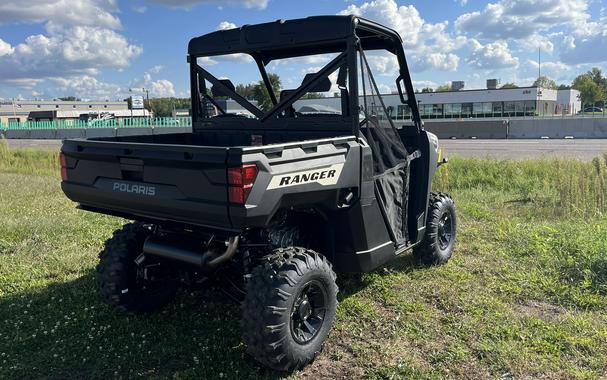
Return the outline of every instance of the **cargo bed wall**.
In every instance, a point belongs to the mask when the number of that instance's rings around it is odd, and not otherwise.
[[[337,137],[337,133],[330,131],[316,131],[312,132],[292,131],[255,131],[255,132],[244,130],[211,130],[192,133],[187,133],[152,135],[125,136],[90,139],[93,141],[106,141],[154,144],[185,145],[200,146],[225,147],[263,145],[302,141],[313,140],[327,138]]]

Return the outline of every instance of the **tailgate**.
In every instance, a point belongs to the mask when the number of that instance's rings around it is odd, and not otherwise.
[[[85,206],[103,209],[128,216],[180,222],[197,225],[224,228],[231,228],[227,207],[226,163],[227,148],[211,147],[116,142],[112,141],[66,140],[62,148],[67,164],[67,181],[62,181],[62,188],[68,198]]]

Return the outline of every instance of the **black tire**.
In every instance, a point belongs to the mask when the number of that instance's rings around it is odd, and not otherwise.
[[[336,276],[326,258],[320,254],[308,249],[297,247],[275,249],[272,254],[266,257],[264,262],[254,269],[246,286],[246,293],[242,306],[243,315],[242,319],[243,339],[247,346],[247,352],[264,365],[277,370],[290,371],[304,366],[312,361],[322,349],[323,344],[329,334],[335,317],[338,289],[335,282]]]
[[[139,223],[130,223],[115,231],[112,237],[105,242],[105,246],[99,255],[100,262],[97,267],[97,282],[101,293],[105,301],[119,313],[132,314],[148,313],[157,310],[169,302],[174,298],[177,288],[176,283],[170,281],[150,283],[142,283],[137,276],[137,264],[133,261],[143,252],[143,243],[150,234],[150,230]]]
[[[451,257],[454,249],[457,227],[457,218],[455,206],[453,199],[447,194],[443,193],[431,193],[428,208],[428,212],[425,235],[421,243],[413,248],[413,254],[423,263],[429,265],[441,265],[447,262]]]

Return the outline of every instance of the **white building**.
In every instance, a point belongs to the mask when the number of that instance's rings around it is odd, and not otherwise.
[[[68,101],[54,100],[50,101],[12,100],[0,102],[0,122],[5,123],[9,122],[14,123],[29,121],[49,121],[57,119],[79,119],[81,115],[87,115],[113,114],[117,117],[126,117],[131,116],[127,101]],[[135,117],[137,112],[143,116],[147,115],[147,111],[141,110],[133,110]]]
[[[422,93],[416,93],[415,96],[418,102],[421,116],[425,119],[436,119],[490,117],[507,117],[565,115],[572,115],[581,110],[580,92],[576,90],[554,90],[535,87],[523,87],[512,89],[485,89]],[[384,94],[382,98],[393,119],[403,120],[410,118],[410,111],[408,106],[402,104],[397,94]],[[305,99],[298,100],[295,104],[296,110],[305,105],[316,105],[327,106],[337,110],[341,109],[341,99],[337,97],[326,97],[328,98]]]

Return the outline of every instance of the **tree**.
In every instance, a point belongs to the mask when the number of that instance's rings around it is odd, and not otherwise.
[[[80,101],[80,99],[74,96],[69,96],[65,97],[62,97],[58,98],[59,100],[64,101]]]
[[[508,83],[506,83],[501,86],[500,89],[515,89],[520,87],[515,84],[510,82]]]
[[[452,88],[450,84],[439,85],[435,90],[437,92],[448,92],[452,90]]]
[[[435,91],[432,88],[428,87],[424,88],[421,91],[421,93],[431,93]]]
[[[567,90],[571,89],[571,86],[569,85],[564,84],[560,84],[557,89],[560,90]]]
[[[602,71],[600,68],[594,67],[589,71],[586,73],[592,78],[593,82],[607,90],[607,78],[603,76]]]
[[[257,101],[258,107],[264,111],[270,110],[273,106],[270,96],[265,85],[263,81],[260,81],[252,87],[252,91],[251,98]],[[280,90],[281,86],[281,82],[278,74],[270,73],[268,75],[273,91],[278,97]]]
[[[149,100],[149,104],[147,99],[144,100],[144,104],[146,109],[152,109],[156,117],[171,117],[174,109],[190,109],[191,105],[190,98],[153,98]]]
[[[535,81],[532,86],[537,87],[548,89],[557,89],[557,85],[555,81],[546,76],[539,76]]]
[[[604,87],[601,86],[594,81],[591,72],[580,75],[574,79],[572,86],[576,90],[580,91],[582,104],[594,104],[598,102],[604,102],[607,97],[607,92]]]
[[[253,88],[258,84],[256,83],[253,83],[249,84],[240,84],[236,85],[235,90],[236,94],[237,93],[246,99],[250,100],[253,99]]]

